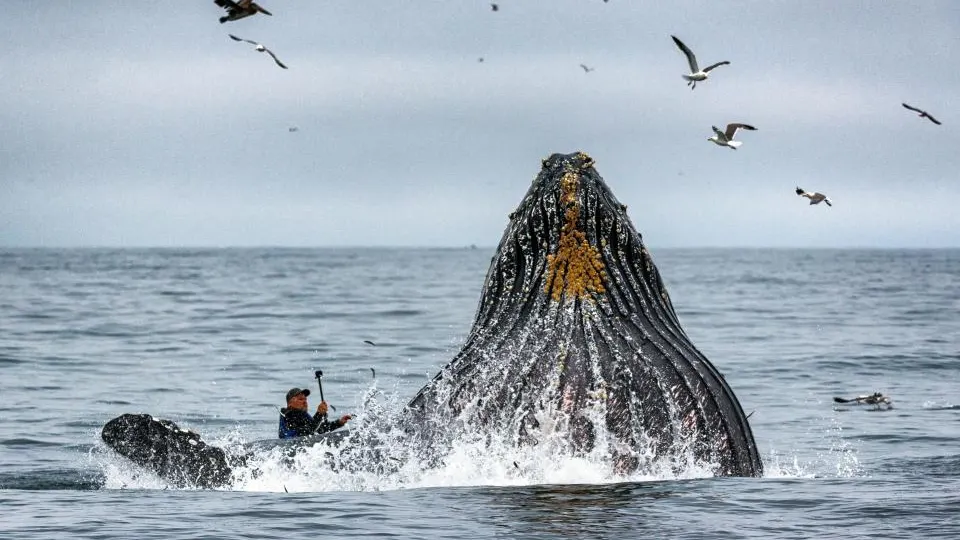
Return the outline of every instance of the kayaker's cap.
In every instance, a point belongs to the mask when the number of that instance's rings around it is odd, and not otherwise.
[[[302,389],[295,387],[287,391],[286,397],[287,403],[294,397],[302,393],[305,397],[310,395],[310,389]]]

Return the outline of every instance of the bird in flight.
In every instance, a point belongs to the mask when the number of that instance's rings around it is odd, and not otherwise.
[[[587,65],[583,64],[579,64],[582,69],[583,69],[585,73],[588,73],[595,70],[595,68],[589,67]]]
[[[260,13],[270,16],[273,14],[251,0],[241,0],[237,1],[229,0],[214,0],[215,4],[227,10],[227,15],[218,19],[221,24],[229,21],[233,21],[237,20]]]
[[[288,67],[281,62],[273,52],[268,49],[263,45],[255,41],[241,38],[236,36],[232,34],[228,34],[230,38],[236,41],[241,42],[246,42],[255,45],[255,50],[261,52],[265,52],[270,55],[278,66],[284,69],[288,69]]]
[[[795,190],[796,194],[802,197],[807,197],[810,201],[809,205],[815,205],[821,202],[825,202],[828,206],[832,206],[831,200],[823,194],[818,192],[811,193],[807,192],[798,186]]]
[[[937,125],[941,125],[941,122],[936,119],[925,111],[915,107],[909,105],[905,103],[901,103],[903,107],[909,110],[919,113],[919,117],[928,119],[932,122]]]
[[[495,12],[499,10],[499,5],[495,3],[491,3],[491,10]]]
[[[734,137],[737,131],[741,129],[754,131],[756,128],[750,125],[739,123],[731,123],[726,126],[725,132],[719,130],[716,126],[712,126],[715,135],[707,139],[709,141],[721,146],[725,146],[735,150],[742,145],[742,141],[735,141]]]
[[[708,77],[708,73],[717,67],[723,65],[729,65],[730,61],[722,61],[711,65],[701,70],[694,54],[684,43],[675,36],[670,35],[672,39],[685,55],[689,65],[690,73],[682,76],[688,83],[692,90],[695,89],[697,82],[705,81]]]

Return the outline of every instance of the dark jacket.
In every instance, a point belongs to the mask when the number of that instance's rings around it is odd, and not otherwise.
[[[284,439],[309,435],[317,433],[325,433],[342,427],[345,423],[338,420],[332,421],[328,421],[326,415],[315,414],[311,417],[306,411],[294,409],[282,408],[280,411],[278,437]]]

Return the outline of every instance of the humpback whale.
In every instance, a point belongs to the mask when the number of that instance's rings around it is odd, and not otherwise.
[[[441,462],[454,441],[498,437],[511,446],[550,445],[570,455],[599,455],[617,472],[681,470],[693,461],[721,476],[760,476],[763,468],[747,418],[725,378],[692,343],[683,330],[651,256],[620,203],[594,168],[594,160],[581,151],[573,154],[555,154],[542,161],[543,167],[510,219],[489,268],[472,328],[458,354],[408,402],[402,418],[406,441],[426,464]],[[245,456],[232,457],[172,423],[145,415],[124,415],[106,423],[101,437],[110,448],[177,485],[212,487],[228,485]],[[327,442],[354,449],[363,458],[351,461],[358,466],[382,471],[388,452],[378,452],[376,443],[339,429]],[[291,443],[291,452],[321,440],[325,435]],[[251,450],[288,444],[278,440],[253,443]]]
[[[492,431],[516,445],[560,442],[570,454],[587,454],[603,444],[616,471],[654,470],[689,455],[721,476],[760,476],[763,467],[747,418],[725,378],[692,343],[683,330],[651,256],[620,203],[594,168],[594,160],[584,153],[550,155],[510,220],[487,274],[474,324],[459,354],[407,405],[423,429],[425,447],[472,432]]]

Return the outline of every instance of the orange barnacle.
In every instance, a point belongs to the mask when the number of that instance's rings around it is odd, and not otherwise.
[[[560,182],[562,203],[566,206],[565,218],[556,252],[547,256],[547,268],[548,278],[543,292],[550,294],[553,300],[559,302],[564,295],[568,298],[587,298],[589,292],[598,293],[605,292],[604,281],[606,277],[605,268],[599,250],[589,243],[584,232],[577,229],[580,209],[577,203],[576,192],[579,185],[579,176],[572,171],[564,174]]]

